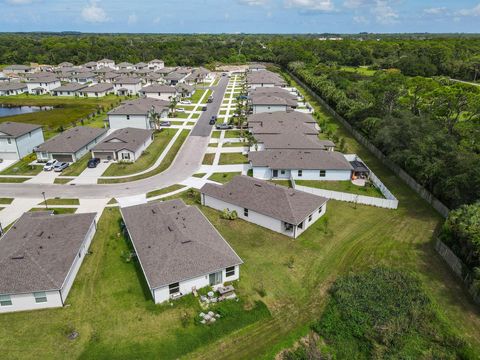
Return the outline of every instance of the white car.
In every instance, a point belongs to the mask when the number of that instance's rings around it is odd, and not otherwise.
[[[176,111],[179,112],[185,112],[185,109],[183,108],[177,108]]]
[[[189,100],[183,100],[179,102],[182,104],[191,104],[193,103]]]
[[[49,171],[53,170],[54,167],[57,162],[57,160],[55,159],[54,159],[47,161],[48,162],[44,165],[43,170],[45,171]]]

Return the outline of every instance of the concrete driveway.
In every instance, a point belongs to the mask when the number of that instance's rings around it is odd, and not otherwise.
[[[60,172],[48,171],[41,171],[39,174],[32,178],[26,181],[25,183],[44,184],[53,184],[56,177],[57,177],[62,174]]]
[[[98,164],[96,168],[88,168],[88,167],[75,179],[70,182],[70,183],[75,184],[97,184],[98,179],[112,163],[111,161],[107,162],[102,161]]]

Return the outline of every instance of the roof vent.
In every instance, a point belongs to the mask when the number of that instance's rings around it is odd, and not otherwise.
[[[256,183],[257,184],[253,184],[258,187],[263,187],[261,185]]]
[[[24,255],[14,255],[16,256],[12,256],[11,259],[14,260],[19,260],[24,259]]]
[[[168,229],[171,233],[173,231],[171,227],[169,226],[167,226]]]
[[[152,214],[156,214],[156,213],[155,209],[151,209]]]
[[[41,231],[38,235],[38,237],[41,237],[44,233],[44,231]]]
[[[185,240],[181,241],[182,244],[186,244],[192,242],[191,240]]]

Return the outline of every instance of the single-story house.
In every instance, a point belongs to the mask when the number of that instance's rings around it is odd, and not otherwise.
[[[194,94],[196,90],[194,86],[183,83],[179,83],[175,86],[177,90],[181,97],[190,97]]]
[[[44,77],[28,80],[26,84],[27,84],[28,92],[30,94],[40,95],[50,93],[53,89],[58,88],[61,84],[60,80],[56,77],[51,76],[47,77]]]
[[[71,82],[73,83],[68,83],[52,90],[52,94],[55,96],[75,96],[80,94],[82,89],[86,88],[88,86],[84,84],[77,83]]]
[[[200,189],[202,205],[221,211],[226,209],[237,212],[239,218],[291,237],[296,238],[317,220],[325,214],[328,199],[261,180],[246,176],[235,176],[230,182],[222,185],[207,183]]]
[[[23,65],[10,65],[3,68],[3,72],[7,74],[20,74],[31,73],[33,72],[33,68],[29,66]]]
[[[146,85],[150,85],[159,84],[163,83],[163,75],[155,72],[152,72],[143,77],[146,84]]]
[[[155,202],[122,208],[121,211],[125,226],[154,301],[160,303],[176,298],[207,286],[217,287],[228,281],[233,281],[239,279],[239,267],[243,262],[231,247],[196,206],[188,206],[181,200],[177,199],[163,202]]]
[[[134,69],[137,70],[141,70],[147,68],[148,68],[148,64],[147,64],[144,62],[139,62],[134,65]]]
[[[82,96],[89,97],[95,97],[97,97],[95,98],[107,96],[106,95],[114,93],[114,88],[113,84],[109,83],[98,83],[100,84],[95,84],[91,86],[83,88],[80,92],[81,97]]]
[[[291,111],[297,108],[298,106],[297,96],[282,88],[276,87],[258,87],[249,92],[249,102],[252,107],[253,114],[266,112],[287,111]]]
[[[44,142],[42,127],[39,125],[25,123],[11,122],[0,123],[0,159],[5,160],[17,160],[22,158],[33,152],[34,148]]]
[[[149,69],[154,70],[159,70],[163,68],[164,68],[164,61],[158,59],[154,59],[154,60],[149,61],[148,66]]]
[[[135,162],[153,141],[153,130],[149,130],[133,128],[124,128],[116,130],[105,138],[91,150],[92,158],[106,159],[127,162]]]
[[[181,82],[186,78],[188,74],[183,73],[185,72],[180,72],[177,70],[175,70],[165,75],[164,78],[166,82],[167,83],[171,85],[175,85],[180,82]]]
[[[339,152],[320,150],[265,150],[263,151],[256,151],[248,153],[248,158],[253,170],[253,177],[266,180],[277,179],[320,180],[346,181],[351,180],[353,168],[347,159]]]
[[[126,62],[122,62],[118,64],[117,65],[118,69],[121,69],[134,70],[134,65],[132,63]]]
[[[251,64],[250,66],[249,64],[248,70],[252,72],[257,71],[259,71],[266,70],[266,66],[261,64]]]
[[[8,96],[19,95],[28,92],[28,88],[26,84],[25,83],[15,82],[4,82],[0,83],[0,96]]]
[[[75,74],[71,76],[71,80],[81,84],[97,83],[98,81],[98,75],[93,72],[80,72],[82,73]]]
[[[137,95],[142,87],[142,81],[140,78],[132,77],[120,77],[115,79],[113,83],[114,85],[114,90],[117,95],[123,95],[121,96],[130,95]]]
[[[270,71],[266,70],[256,71],[247,73],[246,80],[249,88],[268,87],[284,87],[287,85],[284,79],[279,75]]]
[[[142,88],[140,91],[140,94],[148,98],[159,99],[169,101],[177,97],[178,93],[176,88],[172,86],[158,84],[154,84]]]
[[[97,69],[98,66],[97,62],[93,61],[92,61],[85,63],[83,66],[83,68],[90,70],[93,70]]]
[[[120,129],[129,127],[143,129],[151,129],[155,128],[155,123],[152,115],[156,115],[160,118],[167,118],[169,112],[170,102],[164,100],[149,98],[142,98],[124,102],[119,106],[108,112],[108,121],[110,129]]]
[[[114,60],[104,58],[104,59],[98,61],[97,63],[97,67],[100,68],[107,68],[116,69],[115,62],[116,61],[112,61]]]
[[[60,307],[64,306],[67,297],[86,254],[96,231],[95,213],[54,215],[50,211],[24,213],[5,234],[0,241],[0,261],[2,265],[0,269],[0,313]]]
[[[74,66],[74,64],[69,62],[63,62],[57,65],[59,66],[56,67],[61,68],[70,68]]]
[[[79,126],[67,130],[41,144],[34,149],[38,162],[45,162],[51,159],[55,159],[64,162],[74,162],[80,159],[84,155],[90,151],[94,146],[100,142],[106,133],[106,129]]]
[[[212,80],[212,77],[211,72],[207,69],[203,67],[200,67],[195,69],[185,78],[184,82],[190,85],[192,85],[206,81],[208,79]]]

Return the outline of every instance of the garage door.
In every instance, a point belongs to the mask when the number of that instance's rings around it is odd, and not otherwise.
[[[96,158],[98,158],[102,160],[109,160],[114,159],[114,153],[112,152],[94,152],[93,155]]]
[[[0,152],[0,159],[7,160],[17,160],[18,158],[18,156],[16,152]]]
[[[72,155],[58,154],[52,154],[52,157],[58,161],[63,162],[73,162],[72,157]]]

